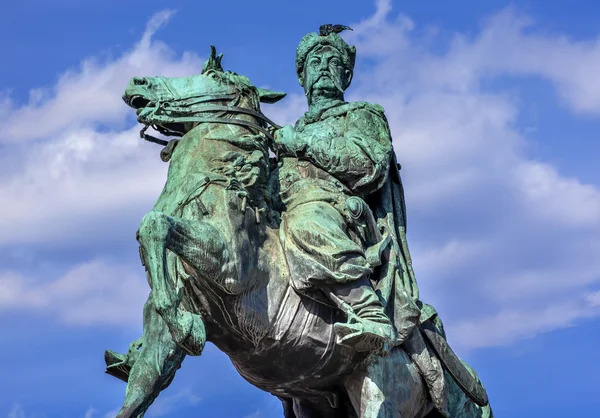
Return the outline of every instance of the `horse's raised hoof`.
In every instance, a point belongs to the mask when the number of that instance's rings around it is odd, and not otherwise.
[[[130,372],[133,366],[138,359],[140,354],[140,349],[143,342],[143,336],[130,344],[127,354],[123,354],[117,353],[111,350],[105,350],[105,363],[107,367],[105,371],[106,373],[126,382],[128,382]]]
[[[105,373],[117,378],[127,383],[128,381],[130,372],[135,362],[131,360],[129,356],[123,354],[117,353],[111,350],[105,350],[105,358],[106,368]]]

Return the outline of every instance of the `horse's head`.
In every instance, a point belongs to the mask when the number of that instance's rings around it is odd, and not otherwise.
[[[221,65],[222,53],[217,57],[215,48],[211,45],[211,55],[204,65],[202,73],[194,76],[174,78],[158,77],[136,77],[132,78],[123,95],[123,100],[130,106],[137,110],[138,122],[153,126],[164,134],[181,136],[199,123],[203,119],[199,115],[222,113],[214,108],[219,105],[242,108],[260,112],[260,102],[267,103],[274,103],[285,97],[285,93],[276,92],[259,88],[253,85],[248,78],[229,71],[224,71]]]

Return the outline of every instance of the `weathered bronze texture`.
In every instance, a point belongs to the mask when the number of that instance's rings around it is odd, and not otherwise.
[[[425,417],[492,418],[486,392],[473,370],[455,355],[446,340],[442,323],[434,308],[420,300],[406,239],[406,211],[404,193],[388,124],[382,106],[365,102],[345,102],[344,93],[352,81],[356,50],[340,37],[344,25],[322,25],[320,32],[307,34],[297,47],[296,72],[308,100],[308,111],[292,126],[279,127],[261,113],[260,102],[275,103],[286,94],[257,88],[244,76],[224,70],[214,48],[200,75],[185,78],[133,77],[122,98],[137,111],[143,138],[164,145],[161,158],[170,163],[166,184],[152,211],[145,215],[137,232],[141,258],[152,291],[144,309],[144,333],[124,355],[106,351],[107,373],[127,382],[126,400],[117,417],[141,417],[159,394],[171,381],[186,355],[199,356],[208,340],[229,356],[239,373],[248,381],[282,400],[285,417],[421,418]],[[145,133],[148,126],[177,139],[166,142]]]

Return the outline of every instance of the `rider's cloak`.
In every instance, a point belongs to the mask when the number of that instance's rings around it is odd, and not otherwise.
[[[367,202],[373,212],[380,230],[390,235],[391,243],[383,254],[383,262],[376,273],[375,286],[385,304],[387,313],[394,323],[398,332],[398,341],[408,353],[425,379],[434,405],[443,414],[447,417],[447,391],[443,368],[441,363],[435,354],[424,340],[419,326],[426,321],[432,322],[445,340],[443,328],[435,310],[432,306],[421,302],[406,237],[406,208],[404,192],[396,157],[393,152],[387,180],[379,190],[368,198]]]
[[[420,301],[418,288],[407,243],[406,230],[407,226],[405,196],[396,156],[393,152],[387,180],[377,192],[370,196],[367,202],[374,214],[379,227],[391,236],[391,243],[384,255],[383,263],[378,272],[375,285],[385,303],[387,312],[397,328],[400,342],[422,374],[429,388],[431,398],[438,411],[448,417],[448,392],[444,370],[448,371],[455,381],[476,404],[483,406],[488,403],[486,391],[474,371],[457,357],[447,342],[443,324],[434,307]]]

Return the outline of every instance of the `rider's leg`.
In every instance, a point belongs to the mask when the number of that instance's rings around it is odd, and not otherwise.
[[[294,287],[300,291],[312,288],[323,290],[336,306],[347,314],[349,322],[335,324],[339,343],[353,347],[361,351],[379,351],[390,346],[395,337],[394,327],[386,315],[382,304],[368,278],[372,274],[372,269],[365,256],[364,249],[350,237],[346,223],[339,211],[327,202],[311,202],[297,206],[283,215],[281,228],[285,251]]]
[[[389,318],[385,313],[383,305],[374,290],[368,278],[364,277],[356,281],[334,286],[328,286],[326,292],[331,300],[348,315],[348,323],[336,323],[334,327],[337,337],[337,343],[352,346],[359,351],[375,351],[385,354],[390,350],[395,336],[393,327]]]

